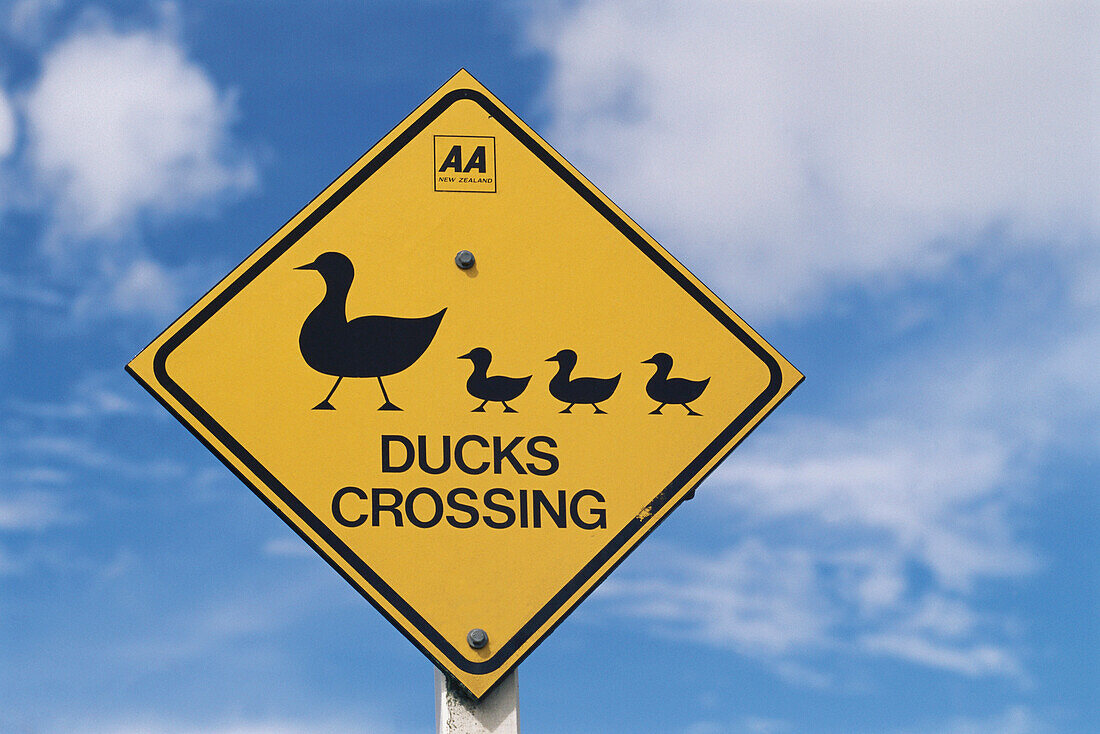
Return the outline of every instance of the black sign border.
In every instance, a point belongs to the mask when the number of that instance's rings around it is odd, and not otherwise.
[[[730,442],[781,392],[783,371],[775,358],[630,224],[604,202],[591,185],[578,178],[551,151],[523,129],[516,119],[478,89],[460,88],[446,93],[401,133],[165,341],[153,358],[154,375],[163,388],[314,532],[406,620],[426,638],[458,669],[477,676],[495,672],[555,614],[564,612],[508,669],[514,668],[596,588],[659,522],[651,519],[682,491],[698,485],[737,445]],[[468,660],[404,600],[173,380],[166,370],[167,357],[198,328],[329,213],[450,106],[464,99],[478,104],[702,306],[767,366],[770,380],[762,392],[633,519],[489,659],[480,662]],[[127,371],[175,417],[424,654],[435,661],[436,655],[423,645],[272,501],[149,385],[127,365]],[[626,546],[628,550],[615,563],[604,568],[605,563]],[[721,458],[703,475],[692,481],[720,452]],[[578,590],[595,577],[596,581],[584,594],[574,597]],[[681,503],[690,493],[685,491],[676,500]]]

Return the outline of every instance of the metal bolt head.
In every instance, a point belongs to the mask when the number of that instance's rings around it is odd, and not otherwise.
[[[480,628],[472,628],[467,635],[467,641],[470,647],[474,649],[480,649],[486,646],[488,642],[488,635],[486,631]]]
[[[475,263],[475,258],[472,252],[468,250],[460,250],[455,257],[455,263],[459,268],[464,270],[472,268]]]

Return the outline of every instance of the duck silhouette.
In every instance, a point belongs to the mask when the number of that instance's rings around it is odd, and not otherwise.
[[[549,391],[554,398],[569,405],[560,413],[570,413],[574,404],[589,404],[593,406],[595,414],[607,414],[596,404],[610,398],[616,389],[622,373],[611,378],[584,377],[571,379],[570,375],[577,362],[577,354],[572,350],[564,349],[546,360],[559,363],[558,371],[549,383]]]
[[[329,400],[344,377],[377,377],[385,403],[378,409],[392,411],[402,410],[389,400],[382,381],[382,377],[399,373],[417,361],[433,340],[445,312],[446,307],[433,315],[419,318],[407,318],[373,315],[359,317],[349,321],[346,314],[346,301],[354,276],[353,264],[344,254],[325,251],[312,262],[294,269],[318,271],[325,281],[326,291],[322,300],[306,318],[301,329],[299,344],[303,358],[312,369],[337,378],[331,390],[313,410],[334,410]]]
[[[682,378],[668,378],[674,361],[668,353],[659,352],[642,364],[655,364],[656,371],[646,384],[646,391],[650,398],[661,404],[649,414],[661,415],[661,409],[667,404],[679,404],[687,409],[688,415],[699,416],[688,404],[701,396],[710,381],[709,377],[703,380],[695,381]]]
[[[532,376],[522,377],[488,376],[487,371],[493,356],[487,348],[478,347],[465,354],[458,359],[469,359],[473,364],[473,371],[466,384],[469,394],[484,401],[470,412],[484,412],[487,402],[501,402],[504,407],[504,413],[514,413],[519,412],[509,406],[506,401],[513,400],[523,393]]]

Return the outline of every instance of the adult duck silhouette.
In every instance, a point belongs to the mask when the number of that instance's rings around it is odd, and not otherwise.
[[[661,404],[649,414],[660,414],[663,407],[668,404],[679,404],[687,409],[688,415],[699,416],[688,404],[700,397],[709,383],[710,377],[697,381],[680,378],[668,378],[673,364],[673,359],[668,353],[659,352],[642,364],[655,364],[656,371],[646,384],[646,391],[650,398]]]
[[[504,413],[514,413],[518,412],[507,404],[507,400],[513,400],[523,393],[532,376],[519,378],[498,375],[488,376],[487,371],[492,359],[492,354],[487,348],[478,347],[465,354],[458,359],[469,359],[473,364],[473,372],[465,384],[470,395],[484,401],[470,412],[485,412],[485,407],[488,402],[501,402],[504,407]]]
[[[314,370],[337,378],[331,390],[313,410],[334,410],[329,400],[344,377],[376,377],[385,402],[378,410],[402,410],[389,400],[381,378],[405,370],[418,360],[433,340],[445,312],[446,307],[433,315],[419,318],[408,318],[374,315],[362,316],[349,321],[346,314],[346,302],[354,276],[353,264],[344,254],[325,251],[312,262],[294,269],[318,271],[326,282],[325,296],[304,321],[299,338],[300,350],[305,361]]]
[[[622,373],[611,378],[599,378],[589,377],[571,378],[571,373],[577,362],[577,354],[572,350],[564,349],[546,360],[559,363],[558,371],[549,383],[549,391],[554,398],[569,405],[560,413],[570,413],[574,404],[589,404],[593,406],[595,414],[607,414],[597,404],[610,398],[618,386]]]

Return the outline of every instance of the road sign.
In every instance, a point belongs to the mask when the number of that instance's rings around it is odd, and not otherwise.
[[[460,71],[132,360],[127,369],[281,517],[434,662],[479,698],[525,657],[803,378],[788,362],[468,73]]]

